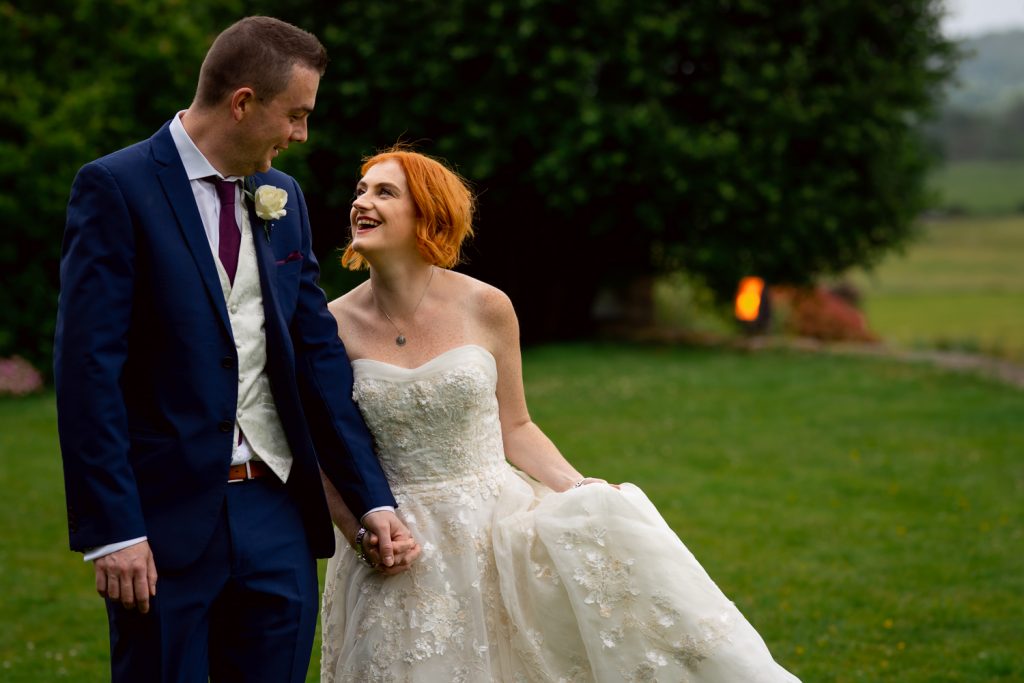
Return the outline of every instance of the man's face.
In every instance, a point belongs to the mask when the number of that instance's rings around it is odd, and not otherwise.
[[[269,170],[275,157],[292,142],[302,143],[307,139],[307,120],[314,107],[320,78],[318,72],[303,66],[294,65],[288,88],[269,101],[254,99],[249,102],[244,120],[243,147],[241,151],[246,168],[245,175]]]

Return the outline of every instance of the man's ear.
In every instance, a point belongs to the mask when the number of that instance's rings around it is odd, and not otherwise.
[[[241,121],[250,110],[256,98],[252,88],[246,87],[242,87],[232,93],[230,101],[232,115],[235,121]]]

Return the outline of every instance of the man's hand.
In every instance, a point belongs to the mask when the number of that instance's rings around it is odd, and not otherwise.
[[[420,554],[421,548],[416,540],[410,536],[394,538],[392,543],[395,559],[395,564],[389,567],[384,565],[381,559],[380,548],[377,544],[378,536],[368,532],[362,544],[363,550],[371,566],[379,573],[389,576],[396,575],[408,570]]]
[[[99,558],[94,561],[97,591],[103,597],[118,601],[127,609],[137,609],[142,613],[148,613],[150,606],[150,598],[156,595],[157,573],[151,550],[147,540]]]
[[[380,565],[380,571],[389,575],[400,573],[408,568],[420,553],[420,547],[407,528],[393,511],[381,510],[368,515],[361,521],[369,533],[362,543],[373,565]]]

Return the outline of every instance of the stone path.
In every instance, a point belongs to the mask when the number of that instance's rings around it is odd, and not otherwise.
[[[881,357],[911,362],[928,363],[951,371],[976,373],[1024,389],[1024,365],[1010,361],[983,355],[960,352],[931,350],[909,350],[890,347],[884,344],[862,343],[828,343],[805,338],[755,337],[737,342],[738,347],[753,350],[764,348],[785,348],[802,351]]]
[[[729,347],[750,351],[765,349],[785,349],[815,353],[829,353],[877,357],[909,362],[928,363],[951,371],[972,373],[991,378],[1024,390],[1024,364],[980,354],[950,351],[901,349],[881,343],[839,342],[824,342],[817,339],[768,335],[736,339],[732,339],[718,335],[666,329],[653,326],[640,327],[634,326],[626,328],[610,328],[604,331],[608,338],[621,340],[714,347]]]

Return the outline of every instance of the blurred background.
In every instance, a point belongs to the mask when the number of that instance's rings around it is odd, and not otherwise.
[[[361,159],[401,140],[449,162],[471,181],[479,197],[478,231],[459,268],[509,292],[522,322],[526,387],[533,417],[582,471],[641,485],[716,581],[758,628],[778,660],[808,682],[1024,681],[1021,597],[1024,592],[1024,391],[1024,2],[1013,0],[479,0],[352,2],[206,0],[0,0],[0,428],[0,679],[14,682],[106,679],[106,625],[87,564],[68,552],[50,365],[64,212],[75,171],[94,158],[149,136],[191,100],[203,54],[220,29],[247,14],[271,14],[317,33],[331,55],[305,145],[293,146],[274,163],[300,180],[309,206],[324,288],[333,299],[366,275],[343,272],[337,262]],[[1006,384],[947,368],[997,367]],[[317,651],[308,678],[317,680]]]
[[[332,55],[306,145],[289,150],[278,166],[300,178],[309,202],[325,290],[335,297],[359,280],[336,267],[336,250],[346,240],[347,208],[362,157],[401,140],[449,161],[473,182],[480,199],[477,235],[461,268],[506,290],[519,308],[525,343],[609,335],[720,341],[750,331],[977,351],[1018,359],[1024,355],[1021,270],[1012,264],[1022,247],[1024,199],[1024,27],[1021,3],[1008,1],[852,0],[788,4],[752,0],[556,2],[552,0],[346,3],[147,0],[147,1],[0,2],[0,212],[7,217],[0,270],[11,305],[0,308],[0,357],[20,356],[48,375],[64,210],[71,181],[82,163],[148,136],[191,100],[202,55],[217,32],[240,15],[267,12],[316,31]],[[736,325],[733,307],[740,280],[750,275],[764,280],[767,303],[755,324]]]

